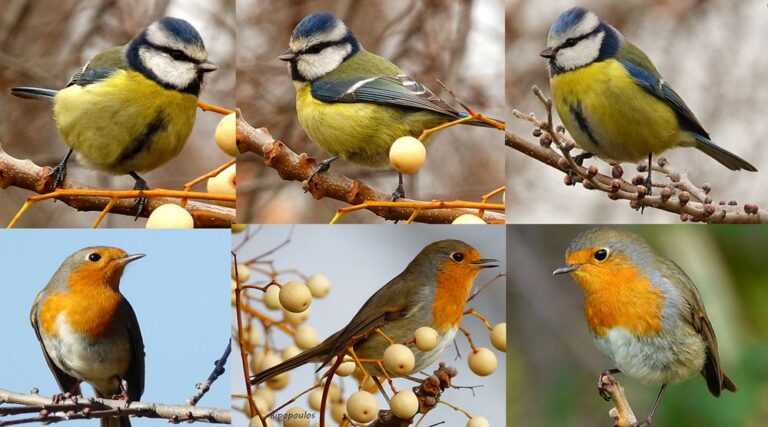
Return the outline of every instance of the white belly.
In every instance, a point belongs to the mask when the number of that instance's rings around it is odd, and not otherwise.
[[[59,368],[72,377],[87,382],[99,390],[116,390],[118,385],[117,378],[124,376],[130,364],[131,356],[130,343],[126,335],[119,338],[101,338],[98,345],[94,345],[93,341],[85,339],[70,328],[65,320],[65,313],[60,313],[56,320],[59,335],[54,338],[43,338],[43,343],[50,357]]]
[[[616,363],[616,367],[629,376],[634,378],[644,384],[655,385],[682,381],[698,373],[703,367],[706,356],[706,351],[704,343],[700,336],[693,331],[685,329],[675,336],[663,338],[655,337],[634,338],[625,328],[613,328],[603,337],[594,337],[595,343],[599,349]]]

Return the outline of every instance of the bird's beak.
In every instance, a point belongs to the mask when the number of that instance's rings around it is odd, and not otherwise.
[[[579,268],[579,264],[568,264],[553,271],[552,275],[556,275],[569,273]]]
[[[542,51],[541,51],[539,55],[542,57],[551,59],[555,57],[555,50],[551,48],[547,48]]]
[[[206,60],[198,65],[198,68],[201,72],[206,73],[215,71],[219,68],[218,67],[217,65],[211,62]]]
[[[297,56],[295,53],[290,50],[287,50],[277,57],[280,60],[289,62],[294,60]]]
[[[134,254],[118,259],[117,261],[125,265],[129,263],[144,257],[146,255],[144,254]]]
[[[481,269],[498,267],[498,260],[494,259],[489,259],[483,258],[476,261],[473,261],[472,264],[476,265]]]

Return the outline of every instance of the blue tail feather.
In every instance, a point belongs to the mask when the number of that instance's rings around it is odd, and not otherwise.
[[[11,94],[18,97],[28,99],[40,99],[45,100],[52,101],[54,97],[58,92],[57,90],[43,88],[29,87],[15,87],[11,89]]]

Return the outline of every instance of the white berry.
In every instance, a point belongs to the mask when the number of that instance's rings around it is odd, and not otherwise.
[[[419,406],[419,402],[417,397],[413,391],[409,390],[403,390],[393,396],[390,402],[390,407],[393,414],[402,419],[407,420],[413,417],[418,412]]]
[[[295,281],[290,281],[281,287],[279,295],[279,300],[282,307],[287,311],[295,313],[299,313],[304,311],[311,305],[312,295],[308,287],[302,283]]]
[[[429,351],[434,349],[437,345],[439,341],[439,336],[435,329],[425,326],[417,329],[414,333],[415,343],[417,348],[422,351]]]
[[[194,221],[192,215],[185,209],[176,204],[168,203],[160,206],[153,210],[146,222],[145,228],[150,229],[190,229],[194,228]]]
[[[469,356],[468,361],[469,366],[472,372],[479,376],[488,376],[496,370],[497,364],[496,356],[488,348],[480,347],[474,353]]]
[[[325,276],[321,274],[316,274],[308,277],[306,284],[309,288],[311,292],[313,297],[317,298],[321,298],[327,295],[330,291],[330,280]]]
[[[411,373],[415,366],[415,358],[413,353],[407,346],[400,344],[392,344],[384,352],[383,359],[384,365],[387,371],[395,375],[400,376],[406,375]]]
[[[346,405],[347,412],[350,418],[357,422],[366,423],[375,419],[378,413],[378,404],[375,397],[370,393],[366,391],[359,391],[352,394],[349,398]]]
[[[499,351],[506,352],[506,323],[499,323],[491,329],[490,339],[493,346]]]
[[[486,224],[486,222],[481,218],[475,215],[469,214],[464,214],[452,220],[452,224]]]
[[[390,162],[395,169],[402,173],[410,174],[418,171],[425,161],[426,157],[426,150],[424,144],[416,138],[409,136],[397,138],[390,148],[389,154]]]
[[[305,350],[313,347],[318,344],[318,338],[317,333],[313,327],[307,325],[303,325],[295,330],[294,340],[298,348]]]

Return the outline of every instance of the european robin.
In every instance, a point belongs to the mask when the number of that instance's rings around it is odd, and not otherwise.
[[[130,402],[140,400],[144,387],[144,347],[138,321],[131,306],[119,290],[120,280],[127,264],[144,256],[140,254],[130,255],[120,249],[112,247],[87,247],[72,254],[63,262],[45,287],[37,296],[31,309],[30,318],[47,363],[63,393],[81,394],[80,383],[84,381],[91,385],[98,397],[112,398],[120,395]],[[100,418],[101,427],[130,427],[128,416]]]
[[[656,252],[640,236],[624,230],[597,228],[582,233],[571,242],[565,256],[566,265],[555,270],[553,274],[569,273],[585,292],[584,308],[588,327],[598,348],[615,362],[617,367],[611,373],[622,372],[644,384],[662,385],[645,423],[649,426],[667,384],[685,380],[699,372],[705,378],[709,391],[717,398],[723,389],[736,392],[736,386],[721,368],[716,338],[699,293],[692,281],[677,264]]]
[[[418,327],[429,326],[439,333],[439,341],[436,347],[429,351],[419,351],[413,343],[407,345],[415,355],[415,366],[411,372],[418,372],[433,363],[452,342],[460,324],[469,292],[480,269],[498,266],[495,259],[482,258],[479,252],[467,243],[457,240],[442,240],[426,246],[409,264],[405,270],[374,293],[346,326],[316,346],[271,368],[258,373],[251,378],[251,384],[260,384],[275,376],[311,362],[322,363],[321,368],[330,362],[333,357],[344,355],[352,342],[355,354],[361,359],[382,359],[384,351],[391,344],[382,335],[373,332],[378,328],[397,344],[412,340]],[[365,368],[372,376],[385,376],[378,364],[362,362]]]

